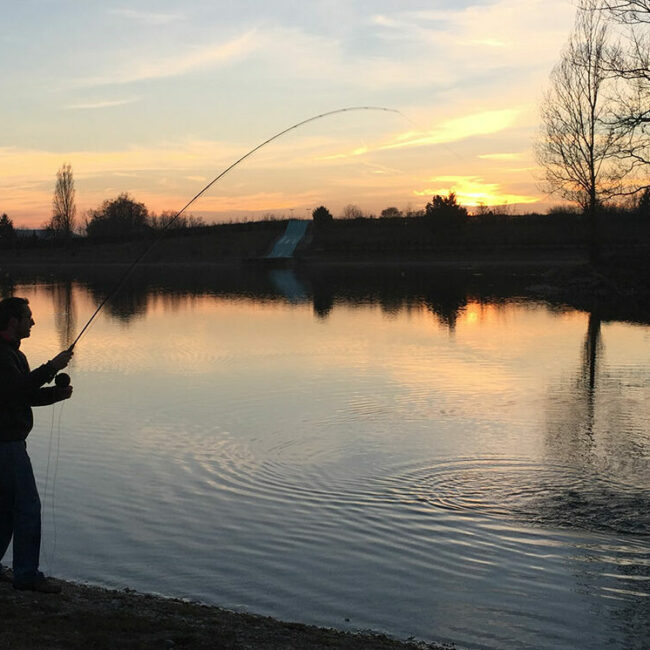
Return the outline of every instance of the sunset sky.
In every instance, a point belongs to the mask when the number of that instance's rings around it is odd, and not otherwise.
[[[0,38],[2,100],[0,104],[0,213],[6,212],[17,227],[40,227],[50,216],[56,172],[65,162],[73,166],[78,216],[125,191],[155,212],[179,209],[217,174],[252,148],[283,129],[317,114],[350,106],[381,106],[401,112],[361,111],[339,114],[311,123],[274,142],[227,175],[190,209],[210,221],[264,215],[305,217],[323,203],[337,216],[348,203],[375,215],[387,206],[422,208],[434,193],[455,191],[464,205],[505,204],[541,210],[558,201],[543,195],[531,148],[538,129],[538,106],[550,72],[571,29],[576,5],[570,0],[239,0],[131,1],[25,0],[4,5]]]

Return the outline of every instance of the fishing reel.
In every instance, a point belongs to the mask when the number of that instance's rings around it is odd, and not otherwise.
[[[66,373],[59,373],[54,377],[55,385],[58,387],[64,388],[69,386],[71,381],[70,376]]]

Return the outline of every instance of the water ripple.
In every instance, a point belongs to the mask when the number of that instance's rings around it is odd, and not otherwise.
[[[522,519],[530,523],[598,531],[650,535],[650,491],[571,466],[539,464],[522,459],[487,458],[483,459],[471,458],[407,467],[385,479],[396,499],[408,503],[422,503],[434,508],[464,512],[473,511],[490,516]]]

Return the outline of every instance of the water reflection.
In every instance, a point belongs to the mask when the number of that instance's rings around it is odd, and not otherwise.
[[[460,281],[456,280],[442,284],[437,284],[431,287],[425,298],[425,303],[430,311],[436,316],[440,323],[446,326],[450,332],[454,331],[459,313],[467,306],[467,287]]]
[[[56,328],[59,338],[59,349],[66,349],[71,345],[77,333],[77,309],[74,297],[73,283],[69,279],[62,282],[54,283],[48,287],[52,294]]]
[[[295,304],[308,301],[308,293],[305,287],[290,269],[275,269],[269,271],[269,277],[275,289],[291,303]]]
[[[547,450],[550,462],[579,468],[583,475],[580,483],[555,496],[555,501],[538,504],[540,516],[550,518],[559,523],[597,530],[606,529],[650,535],[650,503],[646,489],[649,451],[647,436],[639,435],[647,425],[644,413],[626,407],[632,381],[637,379],[635,370],[631,376],[619,371],[603,373],[601,368],[605,347],[602,340],[601,321],[597,314],[591,313],[588,319],[580,366],[574,378],[560,378],[550,390],[547,408]],[[637,386],[636,390],[642,393],[649,389],[647,384]]]
[[[13,276],[9,273],[0,269],[0,297],[2,298],[9,297],[14,295],[15,283]]]
[[[593,416],[593,408],[596,385],[596,378],[598,363],[598,357],[602,352],[601,329],[601,320],[599,316],[593,312],[589,313],[587,334],[585,338],[584,347],[582,368],[583,368],[581,384],[585,387],[590,415]]]
[[[549,489],[530,504],[527,514],[532,520],[541,524],[610,532],[619,535],[632,535],[627,543],[600,542],[578,549],[574,570],[579,583],[588,593],[605,589],[604,597],[619,603],[608,611],[627,638],[624,647],[639,647],[639,639],[650,638],[650,602],[648,591],[650,579],[650,552],[642,540],[650,537],[650,495],[647,490],[649,449],[648,443],[646,414],[625,407],[632,377],[622,373],[602,372],[605,350],[600,314],[591,312],[588,318],[580,365],[573,379],[561,379],[550,389],[547,410],[547,451],[550,463],[576,468],[578,472],[573,481],[561,488]],[[604,556],[608,558],[615,573],[614,585],[603,586],[602,577],[594,567],[593,560]]]
[[[648,329],[603,319],[601,310],[581,311],[525,299],[529,278],[418,269],[364,269],[276,270],[142,267],[125,285],[76,356],[79,400],[66,413],[66,428],[78,437],[66,448],[73,460],[61,475],[70,481],[69,539],[72,575],[250,608],[254,611],[339,626],[343,609],[353,611],[356,624],[433,639],[446,638],[468,647],[601,647],[614,638],[613,647],[643,648],[647,637],[650,552],[648,401],[650,397]],[[28,292],[53,306],[52,324],[61,342],[82,325],[119,279],[120,269],[69,272],[59,283],[32,276]],[[163,567],[183,564],[186,577],[165,571]],[[157,562],[151,562],[151,540],[160,540]],[[129,571],[110,556],[118,549]],[[87,558],[82,549],[97,548],[98,558]]]
[[[493,304],[503,301],[518,299],[525,294],[531,278],[525,275],[507,275],[499,272],[478,274],[470,270],[437,270],[429,268],[350,268],[332,267],[301,269],[258,269],[253,267],[185,266],[160,267],[143,265],[135,270],[104,307],[108,315],[125,323],[144,315],[153,297],[162,296],[172,305],[176,301],[192,296],[209,296],[260,301],[278,301],[296,304],[312,302],[315,316],[326,320],[336,304],[358,305],[377,304],[387,316],[424,304],[442,326],[453,332],[458,318],[470,300]],[[57,292],[55,310],[62,315],[68,313],[76,318],[71,288],[73,283],[86,288],[98,306],[118,285],[124,269],[118,266],[87,268],[65,268],[57,271]],[[50,282],[52,275],[49,271],[22,269],[19,274],[23,281]],[[64,329],[74,327],[71,320],[61,324],[62,340],[68,336]],[[13,277],[5,276],[6,293],[12,293]]]

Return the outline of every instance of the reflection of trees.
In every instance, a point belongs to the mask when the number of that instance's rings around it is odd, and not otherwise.
[[[584,347],[582,365],[582,384],[586,393],[587,400],[590,406],[590,411],[593,416],[593,409],[596,385],[596,377],[598,361],[598,356],[602,350],[601,333],[601,321],[599,317],[593,313],[589,313],[588,326]]]
[[[328,317],[334,306],[334,295],[328,286],[316,285],[313,288],[313,308],[314,314],[320,319],[324,319]]]
[[[129,321],[136,317],[140,317],[146,314],[150,289],[136,282],[127,281],[112,296],[109,292],[113,289],[108,289],[105,295],[103,290],[99,295],[95,294],[98,303],[105,298],[106,295],[110,296],[104,307],[107,313],[118,320]]]
[[[386,316],[393,317],[402,311],[425,305],[435,316],[440,323],[453,331],[459,314],[467,303],[467,297],[472,289],[472,277],[464,273],[457,273],[432,269],[413,269],[377,268],[371,267],[352,270],[348,268],[309,269],[302,271],[305,283],[311,287],[315,314],[321,318],[326,317],[335,304],[377,304]]]
[[[15,283],[11,275],[5,272],[0,269],[0,300],[14,295]]]
[[[447,327],[451,333],[455,330],[457,320],[460,313],[467,305],[467,293],[465,287],[456,285],[451,283],[442,286],[438,286],[433,290],[429,291],[425,297],[424,301],[428,309],[433,312],[441,324]]]
[[[579,368],[572,379],[561,381],[550,390],[547,406],[547,450],[554,460],[583,469],[622,483],[642,486],[646,485],[648,468],[646,461],[649,444],[641,401],[637,403],[631,399],[631,386],[636,386],[642,390],[647,371],[628,366],[603,370],[603,355],[605,348],[602,341],[601,320],[597,313],[590,313]]]
[[[379,305],[385,314],[393,315],[403,310],[426,305],[443,325],[453,330],[459,314],[466,304],[468,294],[489,300],[507,300],[510,295],[519,295],[528,280],[522,276],[495,279],[487,273],[480,275],[465,271],[419,267],[386,267],[306,266],[283,272],[288,280],[304,288],[305,299],[312,299],[315,317],[325,318],[336,305]],[[182,265],[165,267],[145,264],[138,266],[108,301],[103,311],[107,315],[125,322],[144,314],[152,304],[164,303],[166,307],[178,306],[191,297],[210,296],[258,301],[279,301],[296,300],[296,296],[287,295],[286,286],[277,286],[267,268],[254,266]],[[61,282],[73,282],[80,286],[85,286],[97,306],[114,290],[127,266],[108,265],[93,267],[68,267],[59,271],[58,276]],[[21,271],[21,278],[52,283],[51,271],[42,272],[36,269]]]
[[[640,540],[645,540],[650,532],[650,498],[648,494],[648,438],[639,405],[628,399],[629,386],[638,381],[634,368],[621,368],[616,372],[604,371],[601,320],[597,313],[590,313],[578,372],[568,381],[561,381],[550,391],[547,406],[547,447],[549,466],[562,467],[570,477],[559,484],[548,484],[532,505],[530,514],[542,524],[560,525],[606,532],[614,536],[601,543],[594,541],[593,547],[581,547],[574,566],[576,578],[587,591],[598,594],[603,588],[602,568],[592,569],[592,556],[598,568],[601,559],[618,572],[617,587],[627,591],[613,612],[617,627],[625,628],[629,648],[643,648],[650,631],[650,601],[647,587],[650,569],[642,557]]]
[[[641,407],[630,398],[630,386],[639,383],[634,367],[625,366],[605,372],[603,368],[604,345],[602,341],[601,320],[597,313],[590,313],[579,368],[571,379],[558,382],[550,391],[546,409],[547,421],[547,452],[554,463],[575,468],[586,477],[591,476],[608,482],[611,488],[645,488],[648,478],[647,458],[649,443]]]
[[[596,380],[599,362],[599,356],[602,352],[601,329],[601,321],[599,316],[590,313],[588,319],[588,326],[583,348],[581,366],[576,385],[576,396],[579,403],[583,407],[576,410],[576,414],[581,414],[584,419],[582,429],[586,435],[593,439],[595,419]]]
[[[189,299],[209,295],[222,297],[268,299],[287,299],[285,295],[275,288],[266,272],[261,273],[236,267],[184,266],[165,268],[143,265],[122,280],[123,269],[85,273],[83,282],[87,287],[94,301],[98,305],[110,296],[103,309],[107,315],[124,322],[143,316],[151,305],[162,302],[166,308],[179,309]]]
[[[550,451],[555,458],[559,458],[563,463],[583,465],[593,462],[591,455],[593,443],[596,412],[597,377],[599,362],[599,357],[602,352],[601,331],[601,320],[596,314],[589,314],[587,331],[583,345],[580,366],[577,373],[570,380],[562,380],[551,389],[546,411],[547,417],[547,441]]]
[[[72,280],[68,279],[60,283],[55,283],[51,285],[52,300],[54,305],[55,325],[56,330],[59,337],[60,345],[62,349],[68,348],[73,341],[76,334],[77,321],[73,285]]]

